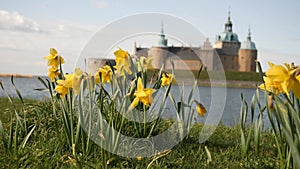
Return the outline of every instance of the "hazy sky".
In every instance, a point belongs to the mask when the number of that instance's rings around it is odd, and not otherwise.
[[[221,1],[193,0],[187,1],[165,0],[140,1],[136,0],[66,0],[62,1],[56,0],[0,0],[0,73],[19,73],[26,74],[43,75],[47,73],[47,66],[43,56],[48,55],[50,46],[56,48],[61,55],[65,58],[66,62],[64,66],[66,72],[71,72],[75,66],[78,58],[84,46],[98,30],[127,16],[150,12],[167,14],[181,19],[191,24],[213,43],[217,34],[224,31],[224,25],[228,16],[229,8],[231,12],[231,20],[233,24],[233,31],[238,34],[240,42],[243,42],[246,38],[250,24],[252,35],[252,39],[255,43],[258,50],[258,58],[262,63],[265,70],[267,67],[267,61],[271,61],[275,63],[291,62],[300,63],[300,28],[299,17],[300,1],[250,0],[252,1],[230,0]],[[105,39],[109,39],[120,30],[126,29],[128,25],[121,26],[102,37]],[[164,21],[166,35],[172,24],[162,18]],[[161,20],[158,19],[157,25],[150,25],[156,28],[159,33]],[[189,31],[182,29],[177,33],[189,35]],[[148,44],[140,38],[140,40],[135,40],[138,44],[145,45]],[[133,44],[127,44],[126,49],[132,52]],[[144,21],[132,25],[133,28],[138,27],[140,23],[146,25]],[[199,46],[203,44],[195,44],[191,40],[191,46]]]

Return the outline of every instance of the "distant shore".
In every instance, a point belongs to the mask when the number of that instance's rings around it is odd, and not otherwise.
[[[33,75],[19,74],[0,74],[0,77],[9,77],[13,76],[14,77],[27,78],[33,78]]]
[[[218,81],[213,81],[211,82],[207,80],[203,80],[205,81],[199,81],[198,84],[200,86],[206,86],[219,87],[223,87],[240,88],[256,88],[260,83],[261,82],[253,81],[242,81],[234,80]]]

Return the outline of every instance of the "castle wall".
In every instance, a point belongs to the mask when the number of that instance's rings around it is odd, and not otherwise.
[[[215,49],[213,55],[213,61],[212,59],[213,65],[213,66],[212,70],[215,71],[219,71],[224,70],[223,67],[223,65],[219,55]]]
[[[238,55],[231,56],[229,55],[219,55],[221,61],[223,65],[223,67],[225,71],[238,71]]]
[[[153,61],[152,62],[153,68],[158,69],[162,69],[160,68],[164,65],[169,52],[168,53],[168,48],[160,47],[153,47],[149,49],[148,53],[148,57],[153,57]]]
[[[255,72],[256,70],[256,65],[255,61],[257,60],[257,50],[244,49],[240,49],[239,52],[239,61],[238,59],[239,67],[239,71],[249,72],[251,71]]]
[[[238,52],[240,48],[241,44],[240,42],[221,42],[219,41],[215,43],[214,48],[219,49],[223,50],[222,51],[222,53],[223,53],[230,56],[231,55],[238,55]]]
[[[137,48],[135,47],[134,49],[135,53],[134,53],[138,59],[139,58],[142,56],[147,57],[148,57],[148,53],[149,49],[147,48]]]
[[[214,47],[217,49],[219,58],[220,58],[221,62],[223,65],[223,69],[226,71],[238,71],[239,69],[238,58],[238,54],[241,44],[240,42],[220,42],[220,41],[215,43]],[[221,67],[219,66],[214,70],[220,70]]]
[[[199,60],[188,60],[174,59],[173,61],[174,65],[174,69],[179,70],[199,70],[202,64],[203,63]],[[165,69],[172,69],[172,67],[171,63],[169,59],[167,59],[165,63]]]

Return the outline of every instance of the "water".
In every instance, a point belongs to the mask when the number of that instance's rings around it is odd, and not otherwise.
[[[36,78],[38,77],[34,77],[32,78],[14,78],[14,83],[21,94],[23,98],[25,98],[39,100],[43,99],[48,98],[50,97],[49,93],[45,91],[37,91],[34,89],[38,89],[45,88],[41,82]],[[3,86],[6,91],[13,97],[17,97],[17,95],[13,86],[11,82],[11,78],[9,77],[0,77],[0,81],[2,81]],[[0,89],[0,97],[6,97],[6,96],[2,89]]]
[[[244,97],[250,105],[251,100],[254,93],[255,93],[256,89],[242,88],[227,88],[227,93],[225,97],[219,99],[225,99],[225,104],[224,111],[222,117],[222,122],[223,124],[231,126],[239,122],[241,102],[241,93],[243,93]],[[24,98],[34,99],[39,100],[49,98],[49,94],[46,90],[45,92],[33,90],[35,89],[44,88],[42,84],[36,77],[31,78],[13,78],[16,86]],[[194,98],[201,101],[203,105],[207,108],[209,114],[210,107],[211,108],[214,106],[223,106],[217,104],[211,105],[211,101],[212,96],[211,95],[212,89],[216,91],[220,90],[221,92],[225,88],[218,88],[204,87],[200,86],[198,91],[200,98]],[[12,84],[11,85],[10,77],[0,77],[0,79],[6,91],[13,97],[17,97],[15,90]],[[179,95],[180,91],[178,87],[174,86],[172,88],[172,93],[174,96]],[[191,89],[191,86],[185,86],[185,94]],[[6,97],[2,89],[0,89],[0,97]],[[267,127],[269,123],[266,117],[264,117],[265,123]],[[261,100],[263,100],[263,93],[260,94]]]

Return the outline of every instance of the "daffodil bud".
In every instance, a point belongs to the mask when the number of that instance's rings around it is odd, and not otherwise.
[[[207,112],[207,111],[203,105],[199,102],[195,100],[193,100],[196,104],[196,110],[199,116],[204,117],[204,116]]]
[[[268,105],[270,109],[274,109],[273,96],[271,93],[268,97]]]

